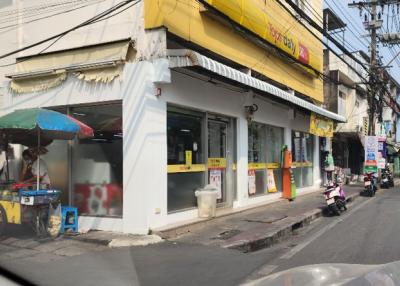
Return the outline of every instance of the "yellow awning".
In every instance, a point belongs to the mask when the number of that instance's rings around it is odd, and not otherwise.
[[[67,77],[67,73],[71,72],[81,80],[96,82],[108,83],[121,75],[123,68],[123,63],[128,59],[129,40],[122,41],[87,47],[83,47],[74,49],[17,59],[16,73],[6,76],[12,79],[10,86],[11,90],[17,93],[26,93],[43,91],[61,84]]]
[[[64,69],[67,67],[75,66],[85,64],[96,63],[110,61],[122,61],[126,59],[129,43],[128,41],[124,41],[120,42],[117,42],[81,48],[46,54],[25,58],[17,59],[16,69],[17,73],[23,73],[47,70]]]

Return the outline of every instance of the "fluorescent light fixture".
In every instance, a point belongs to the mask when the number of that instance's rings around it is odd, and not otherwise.
[[[181,133],[182,132],[190,133],[192,131],[188,129],[180,129]]]

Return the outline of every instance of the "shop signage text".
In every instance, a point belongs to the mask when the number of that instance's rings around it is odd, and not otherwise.
[[[325,137],[332,138],[333,136],[333,121],[328,119],[324,119],[318,116],[314,113],[312,113],[310,119],[310,133],[320,137]]]

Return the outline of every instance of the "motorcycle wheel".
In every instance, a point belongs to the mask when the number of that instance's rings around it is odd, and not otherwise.
[[[329,208],[332,213],[337,216],[340,216],[340,211],[337,205],[335,204],[333,204],[329,206]]]
[[[337,205],[340,211],[346,211],[347,209],[345,200],[340,199],[337,201]]]
[[[369,196],[372,197],[374,194],[374,189],[371,185],[368,189],[368,191],[367,191]]]

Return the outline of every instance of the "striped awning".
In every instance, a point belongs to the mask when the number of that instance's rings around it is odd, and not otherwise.
[[[300,98],[289,92],[281,89],[271,84],[255,78],[247,74],[214,60],[200,54],[194,51],[186,49],[169,49],[167,52],[167,57],[169,61],[169,67],[174,68],[196,66],[200,67],[218,75],[255,89],[269,94],[275,97],[325,117],[340,122],[346,122],[345,117],[339,115]]]

